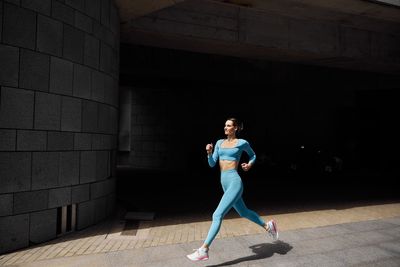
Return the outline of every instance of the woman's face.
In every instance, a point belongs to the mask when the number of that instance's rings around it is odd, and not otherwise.
[[[235,135],[236,129],[237,127],[233,125],[233,121],[229,120],[228,119],[225,123],[225,125],[224,129],[225,135]]]

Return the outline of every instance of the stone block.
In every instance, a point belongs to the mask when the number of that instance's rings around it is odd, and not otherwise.
[[[64,58],[66,58],[72,61],[77,62],[82,64],[83,62],[84,47],[85,41],[85,34],[84,32],[80,30],[65,24],[64,27],[64,43],[63,54]]]
[[[91,199],[95,199],[103,197],[107,195],[107,187],[108,183],[107,179],[102,181],[90,184],[90,197]]]
[[[20,151],[45,151],[47,147],[47,134],[45,131],[23,130],[18,130],[17,133],[17,150]]]
[[[21,49],[20,67],[19,82],[19,87],[25,88],[42,91],[49,91],[49,75],[50,57],[46,55],[41,53],[37,53],[29,50]]]
[[[19,57],[19,53],[18,48],[13,47],[0,44],[0,62],[3,62],[2,63],[0,67],[0,85],[7,86],[12,86],[17,87],[18,83],[18,79]]]
[[[106,192],[107,195],[112,194],[116,192],[116,179],[114,178],[110,178],[105,181],[107,181]]]
[[[47,53],[52,55],[62,57],[63,33],[63,27],[62,22],[56,20],[39,14],[38,16],[37,35],[37,49],[38,51]]]
[[[111,47],[106,44],[102,42],[101,44],[100,51],[100,70],[105,72],[107,73],[111,73],[112,58],[114,55]]]
[[[50,86],[49,90],[55,93],[67,95],[72,95],[73,70],[73,63],[66,60],[60,59],[52,56],[50,66]]]
[[[96,151],[83,151],[82,153],[81,151],[80,164],[80,184],[86,183],[93,182],[96,180]]]
[[[111,148],[112,150],[116,150],[117,148],[118,143],[117,139],[118,141],[118,136],[116,135],[112,135],[111,137],[110,135],[111,141],[110,140],[111,144]]]
[[[112,136],[105,134],[93,134],[92,141],[92,149],[95,150],[108,150],[112,149]]]
[[[36,212],[30,214],[30,234],[29,238],[30,242],[35,243],[39,243],[50,240],[56,238],[57,224],[57,209],[52,209],[48,210]]]
[[[0,194],[0,217],[3,216],[5,216],[12,215],[13,211],[13,194]]]
[[[5,193],[23,191],[29,190],[31,186],[31,153],[23,152],[0,152],[0,193]]]
[[[113,53],[117,53],[119,48],[119,41],[117,37],[116,39],[116,35],[114,35],[111,31],[106,28],[105,27],[104,38],[104,42],[112,48],[113,52]]]
[[[94,21],[93,26],[93,35],[99,40],[105,42],[106,38],[105,37],[107,28],[103,25],[99,23],[101,22]]]
[[[35,50],[36,34],[36,13],[30,10],[12,5],[13,4],[4,3],[3,28],[3,42],[9,44],[20,47],[28,48],[34,50]]]
[[[36,92],[35,115],[35,129],[52,130],[60,130],[60,124],[61,98],[59,95],[55,95],[46,93]]]
[[[75,204],[76,203],[85,202],[83,201],[88,201],[90,197],[90,185],[88,184],[82,184],[84,185],[73,186],[71,189],[71,203]]]
[[[101,0],[101,24],[102,24],[109,28],[110,26],[110,0]]]
[[[51,10],[51,0],[21,0],[21,6],[32,10],[45,15],[50,16]]]
[[[59,152],[34,152],[32,156],[32,190],[45,189],[57,187],[58,183],[59,163]]]
[[[113,82],[114,86],[113,84],[113,92],[111,93],[112,99],[112,104],[114,107],[118,107],[119,105],[120,98],[119,91],[119,87],[118,80],[114,79]]]
[[[16,147],[16,131],[14,130],[0,129],[0,151],[15,151]]]
[[[98,21],[100,21],[100,16],[101,10],[100,12],[101,5],[101,1],[97,0],[85,0],[85,8],[86,12],[85,13],[87,14]]]
[[[59,173],[58,184],[59,186],[63,186],[79,184],[79,173],[80,153],[78,152],[74,152],[70,151],[72,152],[60,152]]]
[[[20,5],[20,1],[22,0],[3,0],[6,2],[12,3],[18,6]]]
[[[107,215],[107,199],[106,197],[102,197],[94,200],[94,210],[95,208],[94,215],[94,222],[96,223],[101,221],[105,219]]]
[[[73,95],[79,97],[89,99],[91,98],[91,72],[90,68],[76,64],[74,68],[73,90]]]
[[[109,176],[108,172],[109,156],[109,151],[96,151],[96,180],[101,180],[105,179]]]
[[[116,174],[117,158],[117,151],[115,150],[111,151],[110,152],[110,166],[109,164],[110,171],[109,169],[110,175],[111,177],[115,177],[117,176]],[[114,183],[115,185],[115,182]]]
[[[94,202],[92,201],[86,201],[88,202],[84,202],[77,204],[77,230],[80,230],[89,226],[93,224],[94,222],[94,217],[95,213],[94,206]]]
[[[110,30],[115,34],[119,33],[120,27],[120,20],[118,10],[116,6],[115,6],[113,2],[111,3],[110,16]]]
[[[42,190],[38,191],[20,192],[14,194],[14,214],[25,213],[35,211],[43,210],[47,209],[48,197],[48,190]]]
[[[59,151],[72,150],[73,148],[73,141],[74,135],[73,133],[63,132],[53,132],[49,131],[48,134],[48,139],[47,150],[50,151]]]
[[[62,3],[59,2],[61,1],[53,0],[52,5],[52,17],[56,19],[60,20],[70,25],[74,25],[74,9]]]
[[[75,27],[84,31],[91,34],[93,30],[93,23],[92,19],[88,16],[80,12],[76,11],[75,12]]]
[[[0,254],[12,251],[29,245],[29,214],[22,214],[20,215],[14,216],[0,217]]]
[[[117,50],[111,50],[112,53],[110,59],[110,74],[113,78],[118,79],[119,73],[119,56],[118,52],[115,51]]]
[[[69,97],[62,97],[62,101],[61,122],[61,130],[64,131],[77,131],[77,132],[81,131],[81,120],[82,102],[80,99]]]
[[[85,37],[84,59],[84,64],[97,69],[99,65],[99,54],[100,44],[99,40],[88,34],[86,34]]]
[[[91,150],[92,148],[92,136],[91,134],[83,133],[75,133],[74,140],[74,150]]]
[[[65,206],[71,204],[71,187],[64,187],[62,188],[50,189],[49,192],[48,204],[48,208],[53,208]]]
[[[112,95],[115,91],[113,87],[114,85],[114,80],[111,76],[107,75],[104,75],[104,103],[106,103],[110,105],[113,105],[113,95]]]
[[[93,70],[92,73],[92,80],[91,99],[92,99],[99,102],[104,102],[104,94],[105,90],[104,85],[105,87],[104,77],[105,75],[99,71]]]
[[[1,2],[0,5],[0,44],[2,40],[2,31],[3,15],[3,2]]]
[[[118,113],[118,109],[117,109],[113,107],[109,107],[109,108],[111,115],[110,125],[111,129],[110,128],[110,133],[116,135],[118,132],[118,117],[119,119]]]
[[[85,11],[85,0],[65,0],[65,4],[70,6],[74,8],[75,9],[79,10],[83,12]]]
[[[105,133],[111,133],[111,122],[112,124],[111,118],[112,120],[111,113],[111,109],[108,105],[100,104],[98,106],[98,119],[99,117],[98,126],[98,132]]]
[[[116,198],[115,194],[111,194],[107,196],[107,208],[106,206],[107,211],[107,215],[111,215],[115,210],[116,202]]]
[[[82,131],[87,132],[97,132],[98,128],[97,124],[98,116],[98,104],[94,102],[85,100],[82,101],[83,106],[82,111]]]
[[[11,88],[5,87],[1,87],[0,96],[0,106],[1,110],[0,115],[0,127],[9,128],[24,128],[31,129],[33,125],[33,120],[34,92],[30,91]]]

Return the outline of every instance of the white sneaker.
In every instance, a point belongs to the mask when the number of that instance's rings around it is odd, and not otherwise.
[[[193,261],[207,260],[209,259],[208,255],[208,251],[207,250],[203,248],[198,248],[200,249],[194,249],[194,251],[196,251],[191,254],[187,255],[187,259],[188,258]]]
[[[278,240],[279,236],[277,225],[275,221],[273,220],[272,220],[268,221],[268,223],[269,228],[268,232],[273,239],[274,240]]]

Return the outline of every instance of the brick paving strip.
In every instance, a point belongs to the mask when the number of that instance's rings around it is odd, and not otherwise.
[[[144,221],[140,222],[135,236],[121,235],[124,224],[114,219],[88,228],[84,230],[75,232],[45,243],[0,256],[0,266],[4,266],[39,261],[39,260],[82,255],[104,253],[112,251],[118,251],[173,244],[186,243],[204,240],[211,222],[210,220],[177,217],[177,218],[157,218],[153,221]],[[277,221],[280,231],[284,231],[333,225],[352,222],[356,222],[389,218],[400,216],[400,203],[391,203],[376,205],[355,205],[346,207],[323,209],[285,213],[279,212],[262,217],[266,221],[273,218]],[[242,218],[227,216],[224,221],[217,239],[256,234],[265,232],[262,228],[247,220]]]

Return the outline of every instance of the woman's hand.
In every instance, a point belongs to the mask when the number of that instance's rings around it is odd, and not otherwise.
[[[213,146],[213,144],[211,143],[206,145],[206,150],[208,155],[212,154]]]
[[[248,171],[251,167],[253,165],[246,163],[242,163],[241,166],[244,171]]]

